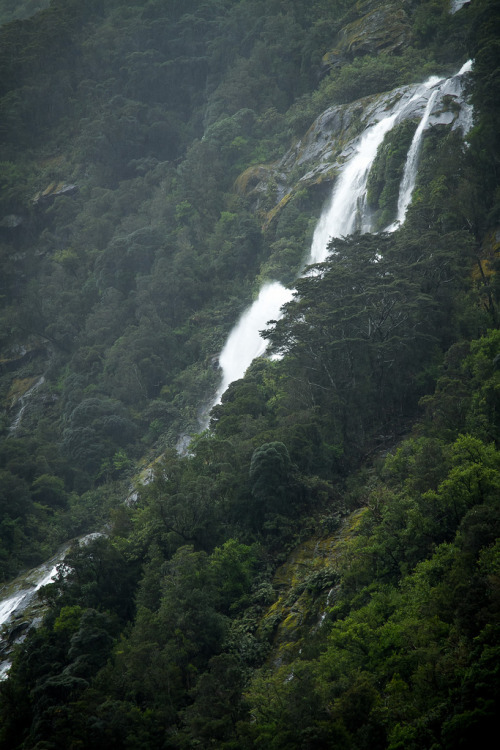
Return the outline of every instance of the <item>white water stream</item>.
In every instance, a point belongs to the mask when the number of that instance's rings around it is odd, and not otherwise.
[[[465,5],[469,5],[471,1],[472,0],[452,0],[450,10],[451,14],[453,14],[457,12],[462,9]]]
[[[328,254],[328,244],[331,238],[346,236],[357,230],[364,232],[370,231],[370,219],[366,204],[366,190],[369,173],[379,148],[385,136],[397,123],[410,116],[415,116],[415,112],[423,109],[420,122],[409,150],[400,189],[397,220],[385,231],[393,231],[402,224],[414,190],[423,134],[428,126],[437,97],[453,82],[471,69],[472,62],[468,61],[455,76],[446,80],[433,76],[424,83],[415,87],[414,93],[410,98],[402,96],[386,116],[368,127],[355,145],[354,152],[345,163],[335,184],[331,199],[321,216],[316,227],[306,265],[325,261]],[[292,298],[293,292],[277,281],[271,281],[262,287],[258,297],[242,315],[230,333],[219,359],[222,375],[222,381],[213,400],[205,413],[204,426],[208,423],[208,414],[211,408],[220,402],[222,395],[230,384],[243,376],[254,358],[265,354],[267,343],[260,335],[259,331],[266,327],[267,321],[280,319],[282,306]]]
[[[21,422],[24,413],[28,404],[30,398],[33,394],[45,381],[45,377],[43,375],[19,398],[19,402],[20,407],[18,412],[9,429],[10,433],[13,434],[16,432]]]
[[[433,77],[424,85],[426,90],[434,88],[429,98],[423,115],[413,137],[407,157],[403,175],[400,185],[399,192],[397,214],[396,220],[385,231],[395,231],[404,221],[407,209],[412,197],[416,182],[418,162],[422,143],[423,135],[426,128],[436,99],[440,89],[436,87],[443,79]]]
[[[9,597],[3,600],[0,604],[0,627],[11,619],[12,615],[17,611],[23,611],[28,603],[32,600],[35,593],[43,586],[51,582],[57,574],[57,566],[62,560],[64,556],[58,556],[56,561],[47,571],[47,563],[32,571],[34,581],[31,586],[22,588]]]
[[[3,648],[9,640],[2,638],[2,629],[4,625],[9,631],[16,623],[22,623],[25,612],[36,602],[36,594],[41,588],[54,580],[58,572],[57,567],[65,558],[72,545],[84,546],[103,534],[99,532],[94,532],[66,544],[51,558],[41,565],[22,575],[4,587],[0,587],[0,591],[8,589],[10,593],[0,601],[0,681],[6,677],[10,664],[9,659],[1,655]],[[28,627],[19,636],[15,635],[11,640],[11,645],[22,640],[26,634]]]
[[[40,588],[53,580],[57,574],[57,566],[63,559],[70,546],[65,546],[58,554],[45,563],[10,583],[8,587],[11,593],[0,602],[0,647],[1,651],[0,660],[0,680],[4,679],[7,675],[10,664],[6,647],[10,640],[11,648],[16,642],[20,642],[26,634],[27,630],[22,630],[19,635],[2,637],[2,629],[4,625],[10,630],[15,626],[16,622],[20,623],[24,614],[36,599],[36,595]]]
[[[443,93],[448,93],[447,90],[454,81],[470,71],[472,67],[472,61],[468,60],[456,75],[449,79],[431,77],[423,86],[423,91],[432,90],[423,115],[413,137],[407,156],[403,175],[399,189],[397,216],[394,222],[384,230],[388,232],[394,231],[403,224],[407,209],[411,201],[416,182],[418,170],[418,165],[424,133],[427,128],[437,97]],[[465,131],[469,129],[472,124],[467,111],[467,123]],[[418,98],[418,93],[411,100]]]
[[[266,327],[269,320],[280,318],[280,309],[284,304],[292,299],[293,293],[276,280],[263,285],[257,298],[243,314],[232,330],[220,355],[219,362],[223,374],[222,379],[213,404],[219,403],[222,396],[229,384],[238,379],[242,378],[252,361],[265,353],[268,342],[262,338],[259,332]]]
[[[366,130],[359,142],[352,157],[348,160],[338,179],[328,208],[322,213],[315,230],[310,251],[306,265],[323,261],[327,255],[328,242],[332,236],[338,237],[346,235],[354,230],[360,216],[362,231],[368,231],[363,218],[365,214],[362,209],[365,198],[368,175],[379,146],[385,135],[393,126],[399,113],[397,107],[394,112]],[[278,280],[263,284],[258,297],[242,315],[230,333],[219,359],[219,363],[222,370],[222,380],[215,396],[205,414],[207,415],[213,406],[219,403],[223,394],[231,383],[243,377],[253,359],[265,353],[268,342],[260,336],[260,332],[270,320],[277,320],[282,316],[281,307],[293,298],[293,291],[284,287]],[[205,426],[209,420],[206,415]]]

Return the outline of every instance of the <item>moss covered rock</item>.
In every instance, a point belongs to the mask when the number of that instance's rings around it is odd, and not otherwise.
[[[351,514],[345,521],[339,531],[324,538],[313,538],[299,545],[291,554],[286,562],[277,570],[273,582],[273,587],[278,593],[278,597],[265,614],[259,626],[260,636],[270,638],[273,646],[270,658],[274,665],[287,664],[297,657],[310,637],[320,629],[327,615],[328,608],[334,604],[339,584],[338,565],[345,541],[354,531],[364,510],[362,509]]]
[[[397,54],[410,42],[411,34],[411,25],[402,2],[390,2],[382,5],[372,0],[356,3],[348,17],[349,22],[342,28],[335,41],[333,48],[324,56],[324,63],[328,65],[337,64],[342,60],[351,60],[358,56],[384,54]]]

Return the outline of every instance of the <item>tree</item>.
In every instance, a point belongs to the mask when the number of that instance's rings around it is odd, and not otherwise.
[[[252,512],[253,518],[261,522],[266,516],[278,513],[288,514],[293,511],[293,502],[291,478],[292,474],[292,466],[286,446],[280,442],[271,442],[262,445],[254,451],[250,465],[249,474],[252,495],[255,503]]]
[[[327,404],[331,412],[329,442],[342,445],[348,456],[361,452],[373,437],[373,431],[384,424],[386,433],[405,417],[410,403],[414,404],[419,393],[418,375],[437,339],[431,323],[435,306],[432,296],[422,291],[416,268],[397,253],[392,235],[355,235],[345,240],[333,240],[331,246],[332,254],[326,262],[312,267],[309,274],[297,282],[296,299],[285,306],[285,316],[266,332],[274,352],[291,355],[288,361],[293,378],[298,377],[306,383],[310,399],[309,407]],[[393,375],[403,370],[408,374],[404,382]]]

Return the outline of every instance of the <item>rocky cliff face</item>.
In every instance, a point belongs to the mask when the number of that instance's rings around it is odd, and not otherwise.
[[[264,200],[273,195],[274,205],[264,218],[269,223],[299,190],[323,183],[333,184],[340,167],[352,153],[360,133],[370,126],[380,121],[398,103],[405,106],[399,121],[413,121],[417,123],[423,115],[428,99],[424,97],[411,101],[419,85],[412,85],[398,88],[386,93],[364,98],[348,104],[329,107],[314,122],[304,136],[293,145],[281,160],[271,165],[261,165],[252,167],[240,176],[236,186],[239,191],[253,198],[255,210],[260,210]],[[464,100],[462,89],[463,82],[455,76],[450,78],[436,96],[429,118],[428,128],[441,126],[451,129],[461,128],[466,133],[472,122],[471,108]]]

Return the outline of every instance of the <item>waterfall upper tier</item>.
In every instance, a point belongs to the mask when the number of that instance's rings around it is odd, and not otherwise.
[[[253,198],[256,210],[261,207],[265,196],[268,200],[271,189],[275,191],[275,205],[268,215],[268,221],[273,219],[294,193],[305,187],[334,181],[345,162],[351,157],[358,136],[371,126],[384,119],[397,106],[399,110],[397,122],[408,120],[420,122],[433,91],[433,84],[427,88],[427,95],[418,95],[427,84],[414,84],[397,88],[387,93],[363,98],[351,103],[329,107],[317,118],[303,137],[295,143],[276,164],[252,167],[241,175],[237,183],[238,189]],[[445,126],[453,130],[460,128],[464,133],[470,129],[472,122],[472,111],[463,94],[464,73],[470,69],[470,60],[456,75],[446,79],[446,85],[439,88],[429,113],[427,126]],[[436,85],[444,80],[435,76],[434,81]]]
[[[372,212],[368,205],[367,190],[369,175],[385,136],[398,124],[408,120],[415,120],[419,123],[407,156],[405,174],[401,183],[397,217],[390,229],[395,229],[402,223],[414,188],[420,148],[424,133],[431,124],[443,124],[450,128],[460,127],[464,133],[470,120],[470,109],[462,95],[464,75],[471,69],[472,62],[467,62],[456,75],[448,79],[433,76],[423,83],[399,88],[383,95],[363,99],[349,105],[330,108],[318,118],[302,140],[284,156],[278,164],[269,169],[277,185],[277,208],[288,200],[290,193],[284,193],[291,175],[301,169],[302,175],[295,183],[295,189],[305,183],[336,177],[330,199],[317,223],[309,253],[303,266],[324,261],[328,254],[329,239],[346,236],[356,231],[372,231]],[[229,384],[244,376],[253,359],[265,353],[267,343],[260,335],[270,321],[281,318],[281,308],[294,294],[279,281],[273,280],[263,285],[257,298],[241,316],[231,331],[219,358],[222,374],[220,386],[200,419],[201,428],[207,427],[210,408],[219,403]],[[242,175],[239,188],[245,189],[250,184]],[[260,183],[252,189],[259,196]],[[467,109],[467,116],[460,118],[459,113]],[[269,187],[265,178],[263,182],[267,193]],[[262,175],[262,166],[257,174]]]

